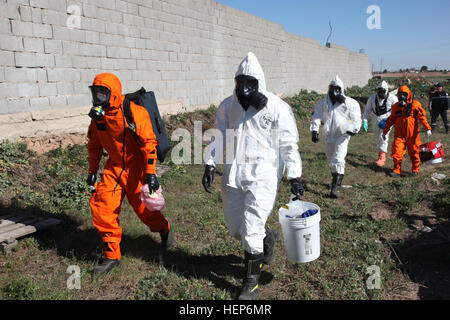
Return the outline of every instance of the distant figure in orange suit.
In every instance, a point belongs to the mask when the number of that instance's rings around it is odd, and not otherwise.
[[[401,173],[401,164],[407,148],[412,164],[412,175],[417,175],[419,171],[420,160],[419,153],[419,146],[421,146],[419,121],[427,131],[428,136],[432,135],[431,127],[428,123],[426,117],[426,112],[419,101],[413,99],[413,95],[407,86],[403,86],[399,88],[397,95],[399,101],[393,105],[391,114],[387,120],[385,128],[383,131],[383,139],[386,139],[386,135],[394,124],[395,125],[394,140],[391,151],[394,164],[393,172],[389,175],[393,177],[399,177]]]

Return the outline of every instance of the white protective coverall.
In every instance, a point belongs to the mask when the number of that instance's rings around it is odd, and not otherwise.
[[[389,140],[389,136],[390,130],[388,133],[385,141],[382,136],[383,130],[378,125],[381,121],[388,118],[391,113],[391,109],[394,104],[398,102],[398,99],[394,93],[389,93],[389,87],[387,81],[382,81],[377,87],[385,89],[388,94],[387,100],[377,98],[377,93],[370,96],[367,102],[363,116],[363,121],[366,120],[366,122],[373,112],[372,120],[372,124],[375,142],[379,152],[387,152]],[[380,114],[380,110],[383,106],[386,101],[386,114]]]
[[[278,190],[278,186],[286,168],[287,179],[300,178],[302,173],[302,164],[298,148],[298,132],[296,122],[291,107],[277,96],[267,91],[264,74],[262,69],[255,55],[251,51],[239,66],[236,75],[247,75],[258,79],[258,90],[268,98],[267,105],[259,111],[252,106],[245,111],[241,106],[234,91],[233,95],[225,99],[218,108],[216,119],[216,127],[221,131],[226,152],[225,162],[221,151],[215,150],[214,141],[210,144],[205,153],[205,164],[215,166],[219,163],[224,163],[224,170],[222,178],[222,193],[224,216],[226,223],[231,235],[242,242],[246,251],[252,254],[263,253],[263,240],[266,235],[265,224],[273,208]],[[227,133],[230,138],[226,139]]]
[[[341,103],[337,102],[333,105],[328,94],[325,98],[318,102],[314,109],[310,129],[311,132],[315,131],[319,133],[321,123],[325,124],[323,134],[326,144],[325,151],[330,168],[332,173],[345,174],[345,159],[347,152],[348,144],[350,140],[350,135],[345,132],[349,131],[355,134],[359,132],[361,125],[361,112],[359,103],[353,99],[344,95],[344,84],[340,78],[337,76],[331,81],[330,85],[336,86],[340,87],[345,98],[345,103]]]

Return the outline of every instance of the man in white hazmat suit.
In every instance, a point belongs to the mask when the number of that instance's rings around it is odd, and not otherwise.
[[[224,215],[226,223],[231,235],[242,242],[245,250],[245,275],[241,292],[238,298],[242,300],[258,298],[258,282],[263,263],[268,264],[273,260],[275,243],[278,238],[277,230],[266,230],[265,225],[274,205],[280,181],[286,168],[287,177],[291,185],[291,192],[299,198],[303,195],[304,190],[300,180],[302,172],[302,164],[298,148],[298,133],[295,119],[290,106],[275,95],[267,91],[263,71],[255,55],[251,51],[241,63],[235,76],[235,89],[233,95],[225,99],[218,108],[216,119],[216,126],[222,134],[226,155],[222,180],[222,194]],[[210,152],[205,152],[205,172],[202,183],[207,193],[213,181],[216,164],[221,163],[219,150],[213,150],[214,141],[208,148]]]
[[[373,112],[372,121],[375,141],[379,155],[375,165],[382,167],[384,166],[386,159],[386,153],[388,148],[389,136],[390,131],[386,136],[387,138],[385,141],[382,136],[385,125],[386,119],[390,116],[392,107],[398,100],[395,94],[389,93],[389,87],[387,82],[383,80],[377,87],[377,93],[370,96],[367,102],[363,116],[363,129],[366,133],[368,130],[368,119]]]
[[[347,154],[347,150],[350,137],[359,132],[361,125],[361,111],[358,101],[344,95],[344,85],[339,76],[336,76],[329,85],[327,97],[318,102],[314,109],[310,129],[312,136],[312,141],[315,143],[319,142],[319,129],[322,122],[324,125],[325,151],[330,169],[333,177],[331,189],[331,198],[338,198],[338,191],[341,186],[345,171],[345,158]]]

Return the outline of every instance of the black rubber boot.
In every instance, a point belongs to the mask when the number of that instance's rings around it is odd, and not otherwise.
[[[448,134],[450,130],[450,124],[446,124],[448,125],[445,125],[446,134]]]
[[[391,172],[390,175],[391,177],[396,178],[400,178],[401,176],[401,175],[395,172]]]
[[[339,190],[342,185],[342,182],[344,175],[342,174],[333,173],[333,178],[331,190],[331,195],[330,193],[331,198],[338,198],[339,196]]]
[[[161,238],[161,241],[159,253],[159,261],[161,265],[165,265],[167,261],[167,249],[169,249],[173,244],[174,238],[172,224],[170,218],[165,218],[168,220],[169,224],[169,231],[168,233],[164,235],[160,234]]]
[[[120,264],[120,261],[116,259],[112,259],[102,258],[102,260],[100,262],[93,270],[94,275],[102,275],[107,273]]]
[[[269,265],[273,261],[275,250],[275,244],[279,237],[279,234],[277,230],[271,230],[267,229],[266,232],[266,236],[264,239],[264,256],[263,263]]]
[[[257,300],[259,295],[258,284],[264,258],[264,253],[256,254],[251,254],[245,251],[245,256],[246,276],[243,281],[242,289],[240,295],[238,296],[238,300]]]
[[[165,218],[168,220],[169,224],[169,231],[168,233],[164,235],[160,234],[161,238],[161,248],[162,250],[166,250],[172,246],[174,239],[172,224],[171,219],[169,218]]]

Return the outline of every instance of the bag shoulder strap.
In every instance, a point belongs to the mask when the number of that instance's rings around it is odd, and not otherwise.
[[[142,95],[147,91],[142,87],[141,89],[133,93],[126,94],[125,97],[123,104],[124,110],[124,114],[128,124],[130,125],[134,124],[134,122],[132,114],[130,105],[130,101],[134,102],[137,105],[143,106],[141,94]]]

